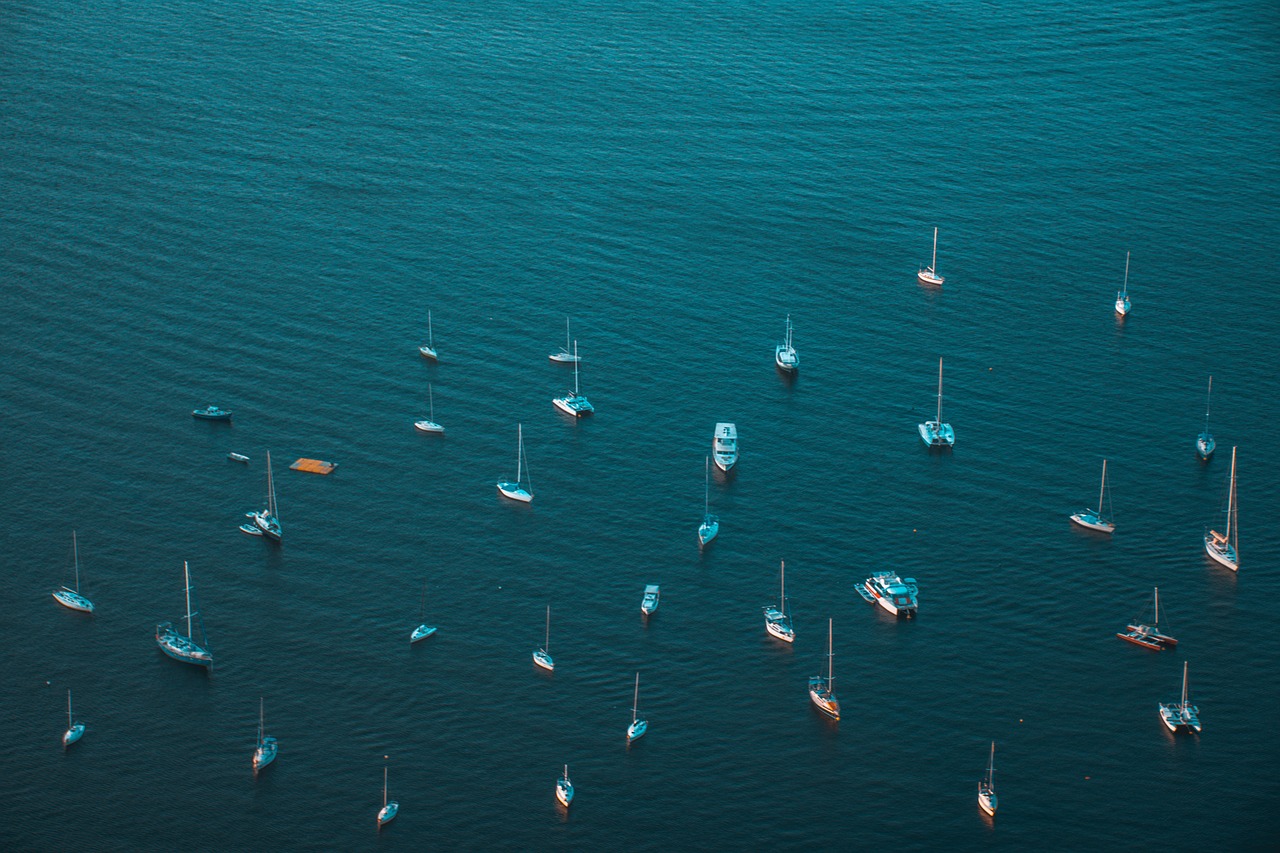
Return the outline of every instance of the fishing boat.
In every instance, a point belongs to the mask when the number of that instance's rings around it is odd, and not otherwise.
[[[1127,278],[1129,267],[1130,252],[1126,252],[1126,262],[1124,282],[1122,291],[1116,293],[1115,308],[1116,313],[1122,317],[1126,316],[1130,312],[1131,303],[1127,293]]]
[[[980,809],[989,816],[994,817],[998,806],[998,801],[994,786],[994,741],[992,741],[989,762],[985,775],[979,784],[977,798]]]
[[[64,748],[78,741],[84,734],[86,729],[83,723],[73,722],[71,690],[68,688],[68,728],[65,732],[62,739]]]
[[[1106,475],[1107,459],[1103,461],[1098,509],[1087,508],[1072,514],[1069,518],[1075,523],[1086,528],[1110,534],[1114,532],[1115,526],[1106,491]],[[1104,505],[1107,509],[1104,515]]]
[[[247,464],[251,459],[246,455],[234,452],[228,452],[227,456],[228,460]]]
[[[217,421],[227,421],[231,420],[233,412],[229,410],[224,410],[217,406],[211,405],[203,409],[196,409],[192,411],[192,416],[198,419]]]
[[[826,677],[820,675],[809,677],[809,694],[812,703],[820,712],[836,721],[840,720],[840,704],[834,692],[833,658],[832,643],[832,622],[829,618],[828,655],[828,673]]]
[[[1199,458],[1206,461],[1211,458],[1216,448],[1216,444],[1213,436],[1209,429],[1209,416],[1212,382],[1212,376],[1210,376],[1206,398],[1206,406],[1205,425],[1203,430],[1198,436],[1196,442],[1196,450]]]
[[[549,671],[554,671],[555,666],[553,658],[549,655],[549,627],[550,609],[548,604],[546,611],[546,627],[543,647],[534,651],[532,656],[534,664]]]
[[[420,355],[429,359],[436,360],[438,356],[434,346],[431,319],[431,313],[429,310],[428,315],[428,332],[429,340],[427,344],[418,348]]]
[[[936,419],[918,424],[918,431],[924,443],[930,448],[953,447],[955,439],[954,433],[950,424],[941,422],[942,380],[943,364],[940,356],[939,363]]]
[[[436,433],[441,434],[445,431],[444,427],[434,421],[433,393],[431,384],[429,382],[429,418],[425,420],[417,421],[414,425],[417,430],[428,433]]]
[[[918,608],[918,587],[914,578],[901,578],[897,573],[890,571],[879,571],[855,587],[863,599],[870,603],[875,603],[891,614],[898,616],[915,616]]]
[[[421,603],[421,613],[420,618],[422,621],[411,633],[411,644],[416,643],[433,635],[437,630],[437,626],[425,624],[425,604],[427,589],[427,583],[424,581]]]
[[[377,825],[379,829],[387,823],[394,819],[398,815],[399,804],[395,801],[388,801],[387,794],[387,780],[388,766],[384,763],[384,773],[383,804],[377,816]],[[384,762],[385,762],[388,756],[384,756]]]
[[[1176,646],[1178,642],[1176,638],[1161,632],[1159,626],[1160,609],[1159,604],[1158,588],[1154,588],[1153,597],[1153,618],[1151,624],[1146,624],[1143,620],[1146,611],[1137,619],[1129,623],[1124,632],[1117,632],[1116,636],[1133,644],[1157,651]]]
[[[793,345],[793,329],[788,313],[786,321],[784,342],[775,346],[775,361],[777,368],[791,374],[798,370],[799,362],[798,354]]]
[[[255,773],[273,762],[277,756],[278,744],[276,737],[264,734],[264,707],[263,700],[260,696],[260,717],[257,735],[257,741],[252,762],[253,769]]]
[[[780,570],[780,605],[764,607],[764,614],[766,631],[771,635],[785,642],[792,643],[795,638],[795,632],[786,610],[785,583],[785,561],[781,561]]]
[[[640,719],[638,715],[638,688],[639,674],[637,671],[635,681],[635,690],[633,700],[633,719],[627,731],[627,740],[628,744],[642,737],[647,731],[648,724],[647,720]]]
[[[918,270],[918,279],[920,283],[930,285],[942,285],[944,282],[944,278],[936,274],[936,259],[937,229],[935,226],[933,238],[933,251],[931,264]]]
[[[195,641],[193,632],[194,620],[198,613],[192,611],[191,596],[191,586],[188,563],[184,560],[184,571],[186,602],[186,626],[187,632],[184,636],[171,622],[162,622],[157,625],[155,636],[157,644],[165,654],[178,661],[208,668],[212,667],[213,657],[208,645],[201,618],[201,639],[199,643]]]
[[[575,339],[574,344],[574,387],[572,392],[567,391],[562,395],[553,398],[553,404],[566,413],[578,417],[594,413],[594,407],[585,396],[580,394],[579,387],[579,377],[577,344]]]
[[[704,477],[705,481],[704,498],[704,515],[698,529],[698,539],[700,547],[708,544],[718,535],[719,523],[718,516],[709,512],[709,471],[710,461],[709,457],[704,457]]]
[[[563,777],[557,780],[556,787],[556,798],[566,809],[570,806],[574,796],[574,788],[570,780],[566,764],[564,767]]]
[[[576,364],[580,361],[575,349],[572,353],[569,348],[570,341],[569,322],[569,318],[566,316],[566,342],[565,346],[561,348],[560,352],[550,354],[549,359],[554,362],[561,363],[571,363]]]
[[[658,584],[649,584],[645,587],[640,610],[644,616],[648,616],[655,612],[659,604],[660,589]]]
[[[1182,731],[1199,733],[1202,727],[1198,717],[1198,708],[1188,703],[1187,672],[1187,663],[1185,660],[1182,681],[1181,700],[1176,703],[1159,703],[1159,712],[1164,725],[1172,732],[1176,733]]]
[[[712,459],[720,470],[727,472],[735,465],[738,458],[738,449],[736,424],[727,422],[716,423],[712,445]]]
[[[74,610],[91,613],[94,611],[94,604],[86,597],[79,592],[78,544],[75,531],[73,531],[73,560],[75,568],[75,589],[63,586],[60,590],[55,590],[52,594],[56,601],[66,607]]]
[[[513,500],[528,503],[534,498],[531,492],[531,481],[528,482],[528,488],[523,487],[522,482],[528,478],[527,465],[523,444],[522,433],[522,425],[518,423],[518,439],[517,476],[514,482],[507,481],[497,482],[497,489],[503,495]]]
[[[266,453],[266,505],[262,510],[249,514],[253,524],[264,536],[273,541],[280,542],[282,537],[282,525],[279,519],[272,470],[270,452]]]
[[[1212,529],[1205,535],[1204,546],[1207,554],[1214,560],[1233,571],[1238,571],[1238,544],[1236,488],[1236,447],[1233,446],[1225,526],[1225,532],[1221,533]]]

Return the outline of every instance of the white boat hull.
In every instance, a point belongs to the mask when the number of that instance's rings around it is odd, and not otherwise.
[[[389,802],[379,811],[376,824],[380,827],[388,823],[396,817],[398,813],[398,802]]]
[[[698,530],[698,537],[700,546],[704,546],[711,542],[718,534],[719,523],[715,516],[707,515]]]
[[[795,633],[788,618],[776,608],[771,607],[764,610],[766,631],[772,636],[788,643],[794,642]]]
[[[570,806],[574,796],[574,789],[571,783],[564,780],[557,781],[556,792],[556,797],[560,804],[567,808]]]
[[[932,267],[927,267],[918,271],[918,281],[923,284],[930,285],[942,285],[945,281],[944,277],[937,275]]]
[[[738,458],[738,451],[736,427],[733,423],[717,423],[713,436],[712,451],[712,458],[717,467],[726,473],[734,467]]]
[[[1211,536],[1206,536],[1204,541],[1206,553],[1215,561],[1233,571],[1238,571],[1238,555],[1235,548],[1228,544],[1219,547]]]
[[[645,735],[647,731],[647,720],[635,720],[629,727],[627,733],[627,739],[629,743],[634,741]]]
[[[554,671],[555,665],[551,656],[545,650],[540,649],[533,652],[532,657],[534,664],[548,671]]]
[[[437,360],[437,353],[435,349],[429,346],[424,345],[419,347],[418,350],[422,357],[434,360]]]
[[[63,740],[64,747],[68,746],[78,741],[85,733],[85,725],[80,723],[76,723],[64,733]]]
[[[1200,733],[1202,728],[1198,718],[1198,709],[1194,706],[1189,706],[1185,709],[1175,703],[1159,705],[1159,710],[1162,721],[1168,730],[1175,733],[1182,731]]]
[[[840,708],[837,696],[828,692],[823,686],[815,686],[812,679],[809,690],[810,700],[817,710],[826,716],[836,721],[840,720]]]
[[[426,433],[432,433],[441,434],[445,432],[444,427],[439,424],[429,420],[423,420],[414,423],[416,430]]]
[[[504,496],[515,501],[529,503],[533,499],[533,495],[517,484],[508,482],[496,484],[498,491]]]
[[[411,634],[411,644],[416,643],[433,635],[437,630],[437,626],[432,626],[421,623]]]
[[[83,612],[93,613],[94,609],[94,604],[85,597],[74,591],[64,588],[65,589],[53,592],[52,595],[58,602],[67,608]]]
[[[953,429],[949,423],[939,423],[935,421],[927,421],[918,425],[918,431],[924,443],[930,447],[953,447],[955,440]]]
[[[778,369],[790,373],[798,370],[798,355],[794,348],[790,348],[783,346],[777,346],[775,353],[775,363]]]
[[[581,417],[594,413],[594,407],[585,396],[568,394],[563,396],[553,398],[553,404],[562,411],[575,417]]]
[[[981,810],[989,816],[994,817],[998,806],[997,796],[995,792],[984,788],[979,791],[978,798],[978,804]]]
[[[278,750],[278,743],[276,737],[268,736],[263,738],[262,744],[255,750],[253,761],[253,768],[255,772],[261,770],[272,763],[277,756]]]
[[[1089,529],[1110,534],[1114,532],[1115,527],[1114,523],[1104,520],[1091,510],[1085,510],[1071,515],[1070,519],[1078,525]]]

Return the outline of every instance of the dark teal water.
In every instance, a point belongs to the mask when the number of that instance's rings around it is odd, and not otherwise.
[[[1032,10],[1017,4],[547,3],[4,4],[0,14],[0,427],[5,505],[0,560],[0,845],[8,849],[173,849],[937,847],[1207,849],[1269,846],[1280,833],[1272,722],[1278,664],[1275,422],[1280,298],[1268,272],[1280,234],[1280,25],[1267,4],[1118,2]],[[182,615],[182,561],[189,560],[218,665],[211,676],[162,657],[152,639],[155,622]],[[743,451],[736,475],[711,484],[721,537],[699,555],[703,460],[719,420],[737,422]],[[1202,529],[1221,518],[1231,446],[1239,445],[1240,575],[1203,557]],[[899,624],[862,603],[853,583],[887,567],[920,580],[920,618]],[[549,362],[571,317],[596,417],[573,423],[550,405],[572,372]],[[1180,650],[1154,655],[1113,638],[1158,586]],[[286,539],[279,549],[235,530],[259,501],[271,449]],[[820,670],[829,616],[844,720],[832,726],[808,707],[805,679]],[[1167,736],[1155,704],[1177,698],[1183,658],[1206,730],[1198,739]],[[1109,540],[1071,528],[1067,515],[1094,501],[1105,455],[1119,528]],[[933,412],[937,357],[946,358],[945,416],[958,434],[954,453],[929,455],[915,430]],[[773,603],[782,558],[799,638],[787,649],[765,636],[759,607]],[[501,501],[492,484],[513,475],[516,423],[523,423],[536,500],[528,508]],[[77,529],[90,618],[58,608],[48,593],[70,578],[70,532]],[[281,756],[256,782],[249,768],[261,695]],[[979,815],[974,792],[994,738],[1001,809],[994,824]],[[1211,373],[1217,458],[1203,465],[1192,454]],[[789,312],[803,367],[790,383],[771,364]],[[650,733],[629,751],[624,743],[636,670]],[[60,749],[67,686],[89,733],[67,753]],[[375,833],[384,754],[401,817]],[[424,579],[438,636],[410,648]],[[568,816],[553,801],[554,780],[567,761],[579,794]],[[915,284],[937,226],[941,290]],[[555,675],[532,668],[550,603]],[[430,382],[444,439],[415,434]],[[1120,323],[1111,308],[1129,252],[1132,314]],[[645,626],[637,609],[644,583],[662,583],[662,609]],[[188,411],[214,402],[237,412],[231,426],[193,421]],[[301,455],[340,463],[329,478],[286,470]],[[440,363],[418,358],[430,309]]]

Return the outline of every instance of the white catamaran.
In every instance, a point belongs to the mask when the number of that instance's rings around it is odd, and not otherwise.
[[[918,431],[924,443],[930,448],[953,447],[955,440],[954,432],[950,424],[941,422],[942,381],[943,363],[941,356],[939,362],[936,420],[922,422],[918,426]]]
[[[1184,667],[1180,702],[1174,703],[1158,703],[1160,716],[1165,726],[1172,732],[1186,731],[1199,733],[1202,727],[1198,717],[1198,708],[1188,702],[1187,675],[1187,663],[1184,659]]]
[[[247,532],[257,531],[258,535],[262,535],[273,541],[278,542],[282,540],[282,525],[279,519],[272,470],[270,451],[266,452],[266,507],[259,511],[248,513],[252,520],[252,526]]]
[[[1206,552],[1212,559],[1233,571],[1238,571],[1238,533],[1236,491],[1236,447],[1233,447],[1225,526],[1225,532],[1220,533],[1212,529],[1204,536],[1204,545]]]
[[[572,392],[567,391],[562,395],[553,397],[553,404],[566,413],[578,417],[594,413],[594,407],[585,396],[579,392],[579,374],[577,344],[575,339],[574,344],[574,387]]]

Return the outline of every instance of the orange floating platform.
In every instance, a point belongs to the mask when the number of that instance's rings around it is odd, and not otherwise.
[[[326,475],[330,473],[337,467],[336,463],[321,460],[305,458],[300,458],[290,465],[291,469]]]

